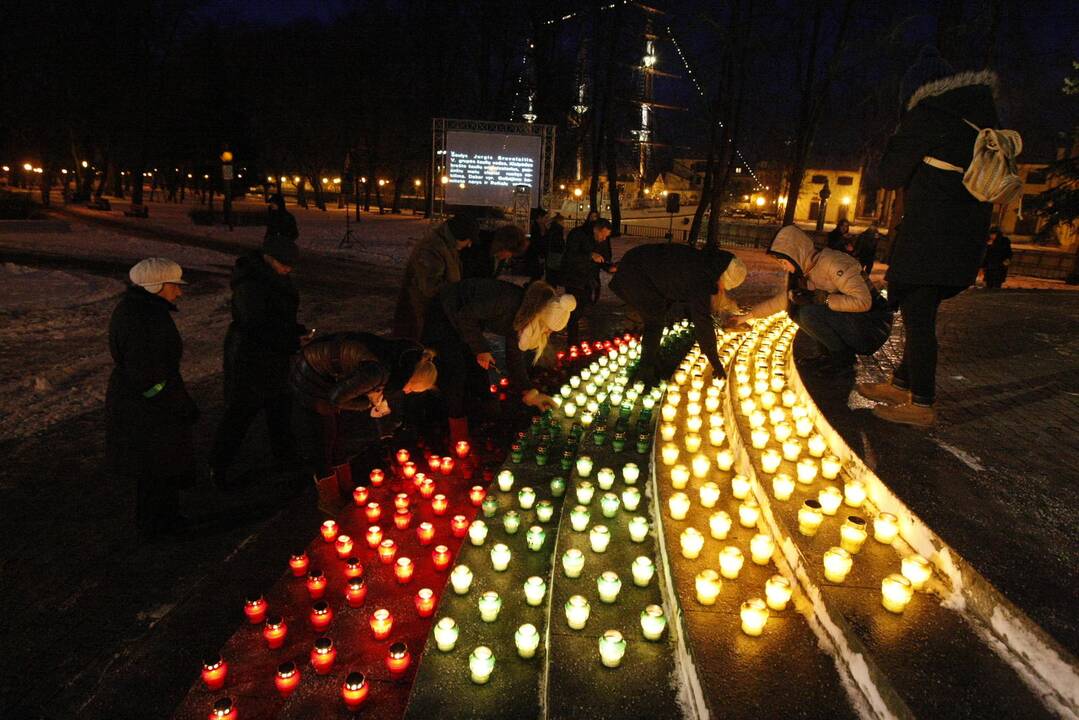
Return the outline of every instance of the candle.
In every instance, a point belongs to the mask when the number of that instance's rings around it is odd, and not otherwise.
[[[397,548],[395,541],[390,538],[386,538],[378,545],[378,553],[380,561],[385,565],[391,565],[396,558]]]
[[[478,606],[481,618],[484,622],[491,623],[496,621],[500,612],[502,605],[502,601],[497,592],[491,591],[487,591],[482,593],[478,601]]]
[[[432,559],[434,567],[438,571],[444,571],[449,565],[452,558],[448,548],[446,545],[436,545],[432,552]]]
[[[901,569],[902,575],[908,579],[915,590],[922,590],[932,573],[930,564],[928,560],[919,554],[912,554],[903,558],[901,565]]]
[[[590,605],[586,599],[580,595],[572,595],[567,601],[565,605],[565,612],[568,626],[572,629],[577,630],[584,629],[590,613]]]
[[[757,533],[751,538],[750,545],[751,558],[754,563],[758,565],[767,565],[771,560],[775,548],[775,544],[771,535],[763,533]]]
[[[582,532],[586,530],[590,519],[590,512],[588,508],[583,505],[576,505],[570,513],[571,528],[577,532]]]
[[[631,566],[631,571],[634,584],[639,587],[647,587],[654,575],[655,569],[651,558],[644,556],[638,556],[633,562]]]
[[[486,490],[483,486],[475,485],[469,489],[469,499],[472,505],[479,508],[481,506],[486,495]]]
[[[760,399],[761,405],[764,409],[768,410],[773,408],[777,400],[777,398],[774,392],[770,390],[766,390],[760,394]]]
[[[808,449],[810,454],[814,457],[821,458],[827,450],[827,445],[823,437],[819,434],[813,434],[808,440]]]
[[[414,572],[414,563],[409,557],[401,557],[396,560],[394,571],[398,584],[406,584],[412,579]]]
[[[629,523],[629,530],[631,541],[638,543],[644,542],[647,537],[649,527],[647,519],[642,516],[635,516]]]
[[[824,553],[823,561],[825,576],[829,581],[836,583],[842,583],[846,578],[852,567],[852,558],[849,552],[840,547],[832,547]]]
[[[672,443],[668,442],[661,447],[661,458],[664,465],[671,466],[677,462],[680,452],[678,446]]]
[[[385,660],[385,664],[392,678],[396,679],[403,675],[407,670],[411,661],[411,656],[408,650],[407,645],[403,642],[395,642],[389,648]]]
[[[534,657],[540,638],[536,627],[532,623],[527,623],[520,626],[515,633],[515,643],[519,656],[526,659]]]
[[[621,633],[616,630],[606,630],[599,640],[599,650],[602,664],[606,667],[610,668],[614,668],[620,665],[625,653],[626,647],[626,642]]]
[[[488,534],[488,527],[484,521],[477,519],[470,524],[468,531],[470,542],[475,546],[483,545]]]
[[[716,456],[716,463],[718,468],[723,471],[729,471],[734,463],[734,457],[733,453],[728,447],[719,451]]]
[[[737,578],[744,564],[744,557],[740,549],[734,546],[726,546],[719,552],[719,558],[720,572],[723,577],[732,580]]]
[[[362,564],[358,558],[354,556],[351,556],[345,560],[345,569],[344,574],[346,578],[361,577],[364,573],[364,569]]]
[[[554,477],[550,482],[550,490],[553,497],[561,497],[564,495],[566,487],[566,483],[564,479],[560,477]]]
[[[661,407],[661,414],[662,420],[666,423],[671,423],[677,418],[677,406],[667,403]]]
[[[767,445],[770,439],[770,434],[768,430],[759,426],[751,431],[751,444],[754,449],[763,450]]]
[[[792,596],[792,586],[790,581],[786,577],[777,574],[772,576],[766,581],[765,588],[766,603],[770,609],[777,611],[781,611],[785,610]]]
[[[622,467],[622,475],[624,483],[628,485],[634,485],[638,481],[640,473],[640,468],[636,463],[628,462]]]
[[[524,582],[524,592],[527,604],[531,606],[540,606],[546,593],[546,582],[540,576],[531,576]]]
[[[373,525],[368,527],[365,533],[365,539],[370,548],[377,548],[382,541],[383,535],[381,528],[377,525]]]
[[[850,515],[842,525],[840,529],[841,547],[853,555],[859,552],[867,537],[866,522],[862,517]]]
[[[490,557],[493,569],[497,572],[503,572],[507,569],[511,559],[512,554],[510,548],[503,543],[497,543],[492,548],[490,552]]]
[[[797,462],[796,468],[798,481],[804,484],[810,484],[815,480],[818,470],[817,462],[810,458],[803,458]]]
[[[914,588],[910,580],[902,574],[894,573],[889,575],[882,580],[882,604],[888,611],[899,614],[903,612],[913,597]]]
[[[262,633],[268,648],[272,649],[276,649],[281,647],[286,639],[288,630],[287,625],[282,617],[278,615],[267,618]]]
[[[680,544],[682,556],[688,559],[696,559],[699,555],[704,545],[704,538],[702,534],[694,528],[690,527],[682,531],[680,535]]]
[[[604,467],[597,472],[597,482],[600,489],[605,490],[609,490],[613,487],[616,477],[614,470],[608,467]]]
[[[646,640],[657,641],[661,638],[667,624],[667,620],[665,615],[661,606],[654,604],[648,605],[641,613],[640,620],[643,635]]]
[[[668,502],[669,512],[672,519],[679,520],[684,520],[690,508],[691,503],[687,494],[682,492],[675,492],[669,497]]]
[[[379,503],[372,501],[367,504],[365,508],[365,516],[368,522],[371,523],[377,522],[381,516],[381,507]]]
[[[605,552],[610,542],[610,531],[605,525],[595,525],[590,531],[589,536],[591,549],[597,553],[601,553]]]
[[[702,443],[702,439],[700,435],[695,433],[689,433],[684,438],[684,445],[687,452],[692,453],[697,453],[700,449]]]
[[[470,588],[473,577],[472,571],[465,565],[457,565],[451,573],[450,578],[451,584],[456,594],[461,595],[467,594]]]
[[[840,460],[835,455],[826,455],[821,460],[821,475],[826,479],[832,480],[836,479],[842,467]]]
[[[789,408],[793,407],[797,400],[797,396],[795,392],[789,388],[782,391],[781,396],[781,401],[784,406]]]
[[[749,496],[751,489],[751,484],[748,478],[744,475],[740,474],[735,474],[731,480],[731,487],[733,497],[740,500],[744,500]]]
[[[721,447],[725,441],[726,435],[722,427],[718,427],[712,426],[708,432],[710,445],[715,448]]]
[[[670,474],[672,487],[677,490],[682,490],[687,486],[690,478],[690,471],[683,465],[676,465],[671,469]]]
[[[367,502],[369,491],[369,487],[360,485],[353,489],[353,497],[354,503],[357,507],[361,507]]]
[[[720,413],[714,413],[709,416],[709,425],[710,429],[715,430],[724,431],[722,436],[725,440],[725,417]],[[714,443],[718,445],[722,443]]]
[[[309,572],[306,583],[307,589],[312,600],[316,600],[322,598],[325,592],[327,584],[326,578],[321,570],[317,568],[312,568]]]
[[[377,468],[370,470],[369,477],[370,482],[373,487],[379,487],[385,482],[385,474],[383,470]]]
[[[538,502],[535,507],[536,516],[538,521],[543,523],[550,522],[553,517],[554,509],[553,503],[549,500],[544,499]]]
[[[778,442],[783,443],[790,439],[793,432],[792,426],[786,422],[777,422],[773,428],[773,435]]]
[[[470,523],[464,515],[455,515],[451,520],[451,533],[456,538],[463,538],[468,532],[470,528]]]
[[[739,407],[743,415],[749,416],[756,411],[756,402],[749,396],[753,393],[748,386],[740,385],[738,389],[738,393],[740,400]]]
[[[708,606],[714,605],[721,591],[722,583],[718,574],[715,570],[709,569],[705,569],[696,575],[695,582],[696,599],[700,604]]]
[[[311,611],[309,615],[309,620],[312,626],[316,631],[321,632],[328,628],[333,618],[333,610],[325,600],[320,600],[313,603]]]
[[[310,656],[310,661],[315,670],[317,675],[326,675],[330,673],[336,659],[337,652],[331,639],[327,637],[320,637],[315,640]]]
[[[798,439],[790,438],[782,443],[784,459],[794,462],[800,459],[802,448],[802,444]]]
[[[593,461],[589,456],[583,455],[576,460],[576,469],[579,476],[583,478],[586,478],[590,476],[593,469]]]
[[[607,492],[601,498],[601,512],[604,518],[614,518],[617,514],[621,504],[619,496],[613,493]]]
[[[321,524],[320,531],[322,536],[326,542],[333,542],[336,538],[338,534],[338,524],[333,520],[327,520]]]
[[[728,513],[724,511],[717,511],[710,516],[709,521],[709,528],[711,537],[715,539],[726,539],[732,525],[732,520]]]
[[[399,465],[403,465],[410,460],[410,454],[408,450],[404,448],[402,448],[396,451],[396,459]]]
[[[256,595],[246,599],[243,610],[250,624],[261,624],[265,618],[268,608],[268,604],[261,595]]]
[[[857,508],[862,506],[866,499],[866,491],[865,484],[860,480],[851,479],[845,482],[843,493],[844,502],[851,507]]]
[[[896,516],[890,513],[883,512],[878,514],[873,523],[874,527],[874,539],[879,542],[886,544],[891,544],[898,535],[898,520]]]
[[[287,698],[294,692],[300,681],[301,677],[300,671],[294,661],[287,661],[278,665],[277,672],[275,678],[275,686],[277,690],[282,698]]]
[[[541,526],[533,525],[529,529],[526,535],[526,543],[529,550],[536,552],[540,551],[545,541],[546,532]]]
[[[449,652],[454,649],[459,633],[459,627],[453,618],[449,617],[444,617],[435,625],[434,634],[437,648],[443,652]]]
[[[564,570],[566,576],[570,578],[578,578],[581,574],[584,566],[585,560],[583,553],[579,549],[571,548],[565,551],[562,558],[562,563]]]
[[[824,514],[830,516],[834,516],[843,500],[843,494],[837,487],[829,485],[821,489],[818,494],[818,501]]]
[[[495,658],[493,653],[489,647],[485,646],[479,646],[474,649],[469,658],[469,666],[472,682],[479,684],[486,684],[492,674],[495,664]]]
[[[752,497],[747,497],[739,506],[738,510],[740,525],[745,528],[752,528],[756,527],[760,514],[759,506],[756,500]]]
[[[349,710],[355,712],[359,710],[367,699],[369,692],[369,685],[366,680],[365,676],[362,672],[354,671],[348,674],[342,686],[341,692],[344,703]]]
[[[806,499],[799,511],[798,515],[799,525],[799,531],[806,536],[812,536],[816,534],[823,520],[823,515],[820,502],[813,499]]]
[[[629,512],[634,512],[638,509],[642,496],[640,490],[635,487],[627,487],[622,491],[621,498],[621,503],[625,510]]]
[[[788,474],[780,473],[773,476],[772,481],[772,487],[774,496],[777,500],[784,501],[789,500],[792,495],[795,488],[795,482]]]
[[[448,498],[443,494],[436,494],[431,500],[431,505],[432,511],[435,516],[444,516],[448,508]]]
[[[721,492],[719,486],[714,482],[709,481],[702,484],[699,490],[699,496],[700,504],[706,508],[713,508],[719,500]]]
[[[415,477],[417,472],[417,468],[415,463],[411,461],[402,464],[402,475],[407,479],[411,479]]]
[[[353,542],[351,536],[344,534],[340,534],[335,541],[335,547],[338,557],[343,560],[348,558],[350,556],[353,549]]]
[[[389,610],[384,608],[379,608],[374,611],[369,619],[369,625],[376,640],[383,640],[389,637],[393,627],[394,619]]]
[[[805,438],[809,436],[813,429],[812,421],[805,415],[796,418],[795,423],[795,428],[796,434],[800,437]]]
[[[509,470],[501,470],[497,477],[498,488],[503,492],[510,492],[514,484],[514,480],[515,480],[513,472]]]
[[[697,478],[703,478],[707,477],[711,468],[711,461],[704,453],[698,453],[692,458],[691,465],[693,475]]]
[[[468,441],[461,440],[455,443],[455,452],[458,458],[463,459],[469,455],[471,447]]]
[[[575,490],[576,497],[579,504],[584,505],[588,505],[592,500],[595,490],[594,486],[590,481],[584,480],[577,483]]]
[[[769,616],[769,611],[765,602],[759,598],[752,598],[742,603],[740,611],[741,627],[742,631],[747,635],[754,637],[760,636],[767,621]]]
[[[778,469],[782,460],[782,454],[773,448],[765,449],[761,456],[761,463],[763,471],[767,474],[774,474]]]
[[[355,608],[360,607],[363,603],[367,594],[367,586],[365,578],[361,576],[349,578],[346,587],[346,599],[350,607]]]
[[[686,418],[685,425],[687,432],[695,435],[699,433],[703,425],[703,418],[697,414]]]
[[[203,662],[201,677],[202,681],[208,690],[218,690],[224,686],[228,670],[228,663],[219,655],[207,657]]]
[[[301,552],[292,554],[289,561],[289,566],[294,577],[303,577],[307,572],[309,564],[309,559],[305,552]]]

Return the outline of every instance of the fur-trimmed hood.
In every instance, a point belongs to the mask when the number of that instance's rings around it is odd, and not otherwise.
[[[988,70],[972,71],[959,73],[924,84],[915,91],[906,105],[906,110],[909,111],[927,98],[938,96],[953,90],[970,86],[983,85],[988,86],[996,101],[998,77],[995,72]]]

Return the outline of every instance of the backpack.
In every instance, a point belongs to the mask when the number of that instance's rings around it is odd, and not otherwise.
[[[971,195],[980,201],[1001,204],[1009,203],[1021,194],[1023,184],[1018,172],[1016,160],[1022,149],[1021,135],[1015,130],[998,130],[991,128],[979,128],[968,120],[963,120],[977,132],[971,162],[966,169],[930,156],[923,157],[923,162],[935,168],[963,174],[963,184]]]

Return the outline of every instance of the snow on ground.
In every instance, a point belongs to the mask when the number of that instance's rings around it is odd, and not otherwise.
[[[8,262],[0,265],[0,308],[6,311],[22,311],[51,308],[64,308],[93,303],[113,297],[123,291],[124,285],[119,281],[85,273],[33,268]]]

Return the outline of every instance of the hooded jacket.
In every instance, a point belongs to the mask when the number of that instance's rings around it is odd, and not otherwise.
[[[826,304],[833,311],[854,313],[868,311],[872,305],[872,292],[858,260],[845,252],[827,249],[817,250],[811,238],[794,225],[782,228],[773,241],[768,253],[780,255],[794,264],[805,279],[807,290],[822,290],[828,293]],[[789,300],[786,290],[756,305],[748,313],[748,318],[762,318],[787,309]]]
[[[964,168],[971,162],[976,133],[964,120],[983,128],[999,126],[993,93],[997,77],[989,71],[956,74],[921,86],[912,94],[898,129],[889,142],[880,163],[880,180],[885,189],[904,188],[904,214],[897,230],[886,279],[891,283],[967,287],[974,281],[985,249],[985,239],[991,220],[992,204],[979,202],[963,187],[961,174],[929,166],[922,161],[927,155]]]
[[[397,336],[418,339],[422,331],[425,311],[428,305],[446,285],[460,281],[462,277],[462,264],[457,240],[449,226],[449,222],[445,222],[430,231],[419,242],[411,253],[406,265],[404,278],[395,313],[394,331]]]

